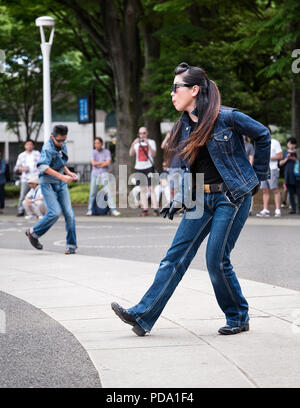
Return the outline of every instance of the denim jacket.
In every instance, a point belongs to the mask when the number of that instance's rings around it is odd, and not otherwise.
[[[207,143],[207,147],[214,164],[225,183],[230,193],[235,200],[251,191],[260,181],[268,179],[270,175],[269,165],[271,140],[269,131],[265,126],[235,109],[229,108],[222,106],[210,137]],[[255,150],[253,168],[247,157],[244,144],[243,135],[248,136],[254,143]],[[181,141],[185,140],[189,137],[190,129],[188,113],[184,112],[181,118],[182,125],[181,130]],[[181,168],[188,172],[190,171],[190,166],[187,160],[181,160]],[[178,162],[178,157],[175,161]]]
[[[42,149],[40,158],[37,164],[37,167],[39,171],[39,179],[40,183],[60,183],[60,180],[55,177],[49,175],[43,172],[50,167],[51,168],[62,174],[64,173],[64,168],[68,159],[68,155],[66,145],[66,143],[63,144],[60,151],[56,149],[54,143],[50,137],[44,144]]]

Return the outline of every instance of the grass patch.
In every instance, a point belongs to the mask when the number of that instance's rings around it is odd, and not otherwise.
[[[70,183],[74,185],[69,185],[69,191],[72,204],[87,204],[89,199],[89,195],[90,185],[88,184],[82,184]]]
[[[15,184],[11,185],[7,184],[5,186],[5,197],[8,199],[15,199],[19,198],[20,192],[20,186],[16,186]]]

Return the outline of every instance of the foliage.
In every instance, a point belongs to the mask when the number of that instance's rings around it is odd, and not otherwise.
[[[282,133],[290,131],[292,100],[292,90],[300,80],[291,75],[291,49],[299,40],[300,5],[296,0],[188,0],[184,1],[178,0],[136,0],[136,12],[139,17],[138,34],[144,58],[136,62],[143,73],[140,85],[141,103],[147,101],[146,116],[154,120],[166,118],[174,120],[179,116],[171,104],[170,87],[173,80],[173,69],[184,60],[191,65],[200,65],[219,86],[224,104],[236,107],[266,124],[277,125]],[[29,0],[2,0],[0,19],[0,39],[5,44],[1,48],[9,47],[9,41],[14,43],[12,58],[17,55],[28,58],[28,64],[40,69],[40,56],[36,56],[39,45],[38,31],[34,25],[34,18],[39,15],[53,15],[57,21],[52,58],[53,91],[58,97],[54,101],[54,110],[75,109],[76,97],[96,85],[97,107],[109,111],[116,109],[115,88],[118,92],[117,80],[112,73],[109,51],[105,47],[103,26],[104,20],[101,5],[106,1],[86,0],[83,8],[79,1],[43,0],[36,2]],[[22,94],[20,88],[26,77],[19,74],[20,85],[15,78],[16,102]],[[26,94],[38,87],[38,75],[31,74],[32,85]],[[147,38],[157,45],[156,53],[149,53]],[[125,27],[120,24],[119,29],[125,36],[130,27]],[[119,4],[120,19],[125,2],[113,2]],[[37,108],[32,115],[36,117],[42,114]],[[80,10],[85,12],[81,19],[77,18]]]

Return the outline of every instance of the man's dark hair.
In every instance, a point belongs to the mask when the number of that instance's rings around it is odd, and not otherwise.
[[[58,125],[54,126],[52,133],[54,137],[58,137],[56,136],[59,135],[63,136],[67,135],[68,131],[68,127],[63,125]]]
[[[100,141],[103,146],[103,139],[101,137],[97,137],[94,139]]]
[[[287,139],[287,143],[290,142],[291,144],[295,144],[296,146],[297,142],[296,138],[292,137],[290,137]]]

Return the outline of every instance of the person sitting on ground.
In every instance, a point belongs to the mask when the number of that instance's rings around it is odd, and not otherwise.
[[[28,181],[29,186],[30,190],[27,194],[22,204],[26,214],[25,219],[29,219],[28,220],[37,218],[42,219],[45,214],[46,214],[47,210],[41,190],[38,177],[31,177]]]

